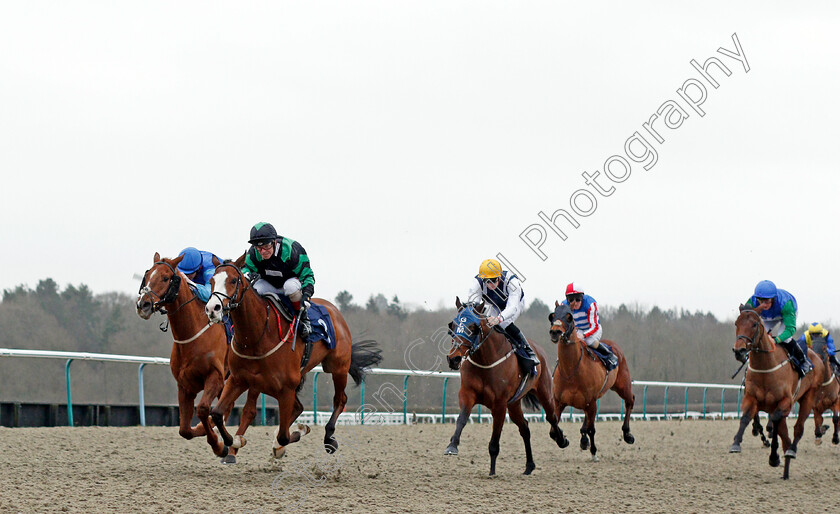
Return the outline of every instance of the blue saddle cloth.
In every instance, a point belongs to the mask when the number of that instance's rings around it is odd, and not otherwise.
[[[335,349],[336,341],[334,327],[329,313],[325,307],[312,303],[307,311],[313,331],[307,339],[311,343],[322,340],[326,343],[329,349]]]

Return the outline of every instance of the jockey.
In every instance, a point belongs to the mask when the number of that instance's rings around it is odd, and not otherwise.
[[[188,284],[191,289],[202,303],[207,303],[212,292],[210,282],[215,273],[216,266],[213,261],[214,257],[220,263],[223,261],[210,252],[197,250],[195,247],[187,247],[180,252],[179,256],[183,256],[177,267],[180,271],[186,275]],[[232,340],[233,334],[233,325],[230,317],[226,314],[223,318],[228,344]]]
[[[813,343],[822,341],[825,344],[831,365],[835,374],[840,374],[840,364],[837,359],[836,354],[836,350],[833,339],[828,330],[823,327],[819,322],[810,323],[808,330],[799,338],[798,343],[804,349],[807,344],[807,348],[811,348]]]
[[[778,289],[774,283],[768,280],[763,280],[756,285],[753,296],[747,301],[746,306],[753,308],[759,307],[758,313],[767,332],[777,344],[782,345],[788,353],[798,361],[799,366],[797,370],[798,376],[803,377],[812,370],[812,365],[800,345],[795,343],[794,336],[796,329],[796,317],[798,308],[796,300],[792,294],[782,289]],[[773,334],[778,331],[778,335]]]
[[[271,223],[259,222],[251,228],[249,242],[251,246],[247,253],[243,270],[259,277],[251,284],[259,295],[271,293],[288,297],[297,313],[302,336],[306,339],[312,332],[311,324],[306,310],[310,305],[309,301],[314,293],[314,276],[307,253],[299,243],[286,237],[279,236]]]
[[[482,262],[468,295],[468,302],[485,301],[490,314],[488,324],[492,327],[496,325],[500,326],[514,346],[527,356],[527,360],[522,361],[527,366],[528,374],[536,376],[538,372],[537,367],[540,362],[521,330],[514,323],[525,308],[524,291],[518,278],[514,274],[507,271],[502,271],[501,264],[496,259],[488,259]]]
[[[603,328],[601,324],[596,301],[593,297],[586,295],[581,287],[573,282],[567,285],[565,295],[566,299],[562,303],[568,305],[572,311],[578,337],[585,342],[588,346],[602,357],[608,372],[618,366],[618,360],[614,353],[605,345],[599,344],[603,333]]]
[[[213,262],[214,254],[204,251],[200,251],[193,247],[187,247],[180,252],[179,256],[183,256],[177,267],[183,273],[187,276],[189,286],[202,302],[206,303],[209,299],[211,294],[210,283],[210,279],[214,276],[216,266]],[[222,261],[216,257],[217,261],[221,263]]]

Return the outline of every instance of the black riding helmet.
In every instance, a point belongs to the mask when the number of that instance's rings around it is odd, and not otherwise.
[[[275,228],[269,223],[263,222],[259,222],[252,227],[250,231],[250,237],[248,242],[251,244],[257,244],[257,243],[273,241],[278,238]]]

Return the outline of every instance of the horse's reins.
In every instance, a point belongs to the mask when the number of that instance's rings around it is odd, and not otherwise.
[[[773,353],[775,349],[775,342],[774,344],[774,348],[770,350],[763,349],[756,345],[755,339],[758,339],[761,329],[762,329],[761,320],[756,322],[756,329],[752,338],[745,335],[739,335],[737,339],[743,339],[747,341],[745,346],[750,352],[763,353]],[[766,374],[772,373],[780,369],[791,360],[789,356],[786,359],[771,369],[758,369],[754,368],[747,361],[747,369],[753,373]],[[802,380],[801,376],[798,380],[796,388],[793,393],[791,399],[795,400],[801,387]]]
[[[227,313],[236,308],[244,301],[245,293],[248,289],[247,285],[243,286],[240,292],[240,286],[245,283],[242,279],[242,273],[237,266],[229,263],[224,263],[215,268],[230,267],[236,270],[237,274],[237,282],[233,294],[230,296],[220,291],[214,291],[211,296],[217,296],[222,304],[222,299],[228,299],[228,305],[222,305],[223,312]],[[253,360],[259,360],[267,357],[276,352],[287,341],[288,333],[286,338],[281,336],[279,343],[273,348],[265,354],[257,356],[251,356],[243,354],[236,350],[236,338],[233,339],[230,346],[233,353],[241,358]],[[266,318],[262,332],[255,345],[257,347],[267,332],[267,328],[271,317],[271,308],[266,301]],[[239,302],[234,301],[238,294]],[[290,324],[290,333],[292,328]]]

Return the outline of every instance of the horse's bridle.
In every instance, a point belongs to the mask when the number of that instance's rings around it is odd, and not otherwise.
[[[237,273],[237,280],[233,295],[229,296],[227,294],[220,291],[213,291],[212,296],[217,296],[221,302],[222,299],[228,299],[228,304],[226,305],[222,304],[222,309],[225,314],[236,308],[241,304],[244,297],[245,292],[247,288],[247,283],[240,292],[240,287],[245,283],[242,279],[243,275],[240,269],[236,266],[230,263],[224,263],[216,267],[217,270],[223,267],[232,267]],[[238,294],[239,298],[239,301],[234,301]]]
[[[739,335],[736,340],[742,340],[746,341],[745,347],[749,352],[762,353],[772,353],[772,350],[767,350],[760,347],[760,342],[756,344],[756,339],[758,339],[761,329],[761,320],[759,316],[758,321],[754,321],[755,325],[755,331],[752,337],[744,335]]]

